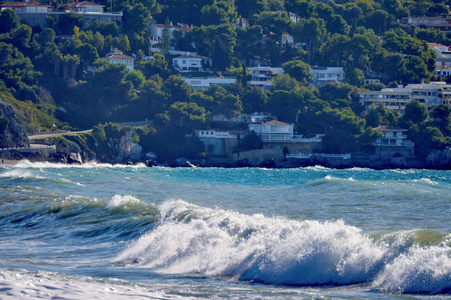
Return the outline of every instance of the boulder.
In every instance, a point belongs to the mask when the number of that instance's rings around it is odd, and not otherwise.
[[[56,152],[59,153],[66,154],[64,155],[70,156],[71,153],[80,153],[81,151],[80,146],[76,143],[63,138],[64,139],[59,139],[56,145]]]
[[[273,168],[277,167],[276,163],[275,163],[274,159],[266,159],[257,164],[257,167],[262,168]]]
[[[408,167],[408,165],[407,160],[403,157],[394,157],[390,159],[390,165],[391,167],[400,168],[404,168]]]
[[[74,152],[70,153],[67,159],[67,162],[70,164],[82,164],[83,162],[83,160],[80,154],[80,153],[79,153]]]
[[[189,160],[183,157],[179,158],[177,158],[174,162],[175,167],[193,167],[193,166]]]
[[[141,160],[142,152],[142,147],[138,144],[133,141],[133,131],[128,131],[122,136],[118,145],[112,141],[110,141],[112,149],[118,148],[118,155],[115,159],[115,161],[126,161],[130,160],[133,162],[137,162]]]
[[[156,161],[158,159],[157,155],[153,152],[147,152],[149,153],[145,153],[144,156],[145,159],[154,160]]]
[[[147,160],[145,160],[144,163],[145,163],[147,167],[152,167],[157,166],[157,162],[155,160],[149,159]]]

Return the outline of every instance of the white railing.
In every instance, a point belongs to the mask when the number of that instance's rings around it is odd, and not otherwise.
[[[274,134],[270,135],[267,134],[266,136],[262,135],[262,141],[266,142],[270,142],[272,141],[276,142],[281,141],[302,142],[321,142],[321,138],[305,138],[304,139],[302,135],[292,135],[278,136]]]

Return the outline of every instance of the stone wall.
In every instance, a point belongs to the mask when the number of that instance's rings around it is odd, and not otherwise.
[[[252,160],[261,159],[265,160],[269,160],[271,159],[275,161],[273,162],[279,162],[285,159],[282,149],[256,149],[258,150],[244,151],[246,152],[234,153],[232,156],[232,162],[235,163],[240,160],[245,160],[243,159]]]

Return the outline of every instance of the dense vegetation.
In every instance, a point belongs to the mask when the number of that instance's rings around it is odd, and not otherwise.
[[[185,141],[185,133],[210,126],[212,116],[219,113],[228,116],[238,113],[268,111],[282,121],[294,123],[299,134],[309,135],[325,133],[324,146],[327,152],[341,152],[357,150],[375,138],[376,134],[371,128],[383,124],[406,127],[421,153],[451,145],[451,108],[442,105],[429,112],[420,103],[411,102],[401,118],[381,105],[365,111],[358,101],[357,88],[377,89],[382,87],[378,84],[362,85],[366,74],[375,74],[390,86],[431,80],[435,66],[435,53],[427,47],[427,42],[449,43],[449,38],[440,31],[401,27],[394,21],[405,16],[436,16],[449,13],[449,1],[362,0],[338,1],[274,0],[242,0],[230,1],[208,0],[115,0],[112,4],[113,11],[123,10],[124,14],[122,27],[113,22],[93,22],[84,26],[82,16],[70,13],[60,17],[48,16],[46,29],[33,28],[21,23],[14,12],[5,9],[0,15],[0,94],[14,104],[26,118],[22,120],[30,132],[55,128],[91,128],[99,123],[152,120],[154,125],[136,132],[145,150],[154,150],[158,144],[172,145],[157,151],[166,156],[179,155],[177,149],[189,148],[193,156],[199,155],[198,141]],[[191,51],[212,58],[214,73],[236,75],[237,83],[227,88],[212,86],[205,90],[193,90],[171,66],[171,55],[157,55],[155,60],[145,61],[143,57],[151,55],[147,29],[153,17],[158,23],[181,22],[194,26],[185,35],[175,32],[173,41],[166,36],[159,46],[163,49],[174,47],[178,50]],[[270,92],[246,84],[250,76],[243,70],[257,62],[284,67],[285,75],[276,77]],[[344,67],[347,84],[329,84],[318,90],[309,85],[311,65]],[[119,48],[129,55],[136,54],[135,70],[130,72],[124,65],[109,64],[103,57],[112,48]],[[236,26],[237,17],[249,18],[250,27]],[[286,33],[293,35],[296,45],[281,43]],[[289,12],[300,17],[295,21],[290,19]],[[110,9],[110,1],[98,1]],[[71,35],[73,39],[61,39],[59,35]],[[60,7],[68,4],[62,1]]]

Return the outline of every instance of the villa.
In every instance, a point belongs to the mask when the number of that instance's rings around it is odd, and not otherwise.
[[[134,70],[134,64],[135,58],[127,55],[124,55],[123,51],[121,51],[117,49],[113,49],[109,54],[108,52],[105,58],[111,63],[114,64],[122,64],[126,65],[127,69],[130,71]]]
[[[373,144],[375,148],[375,153],[385,158],[391,158],[397,155],[400,155],[406,157],[414,155],[414,143],[410,140],[407,139],[407,129],[389,126],[381,126],[374,128],[374,130],[382,133],[382,137],[378,138]]]

